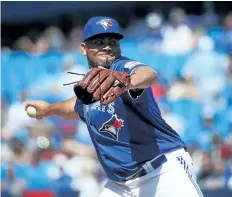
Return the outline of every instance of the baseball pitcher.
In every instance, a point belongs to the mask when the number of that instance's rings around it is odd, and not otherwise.
[[[84,28],[83,35],[83,42],[80,47],[83,55],[87,57],[90,70],[84,75],[82,80],[75,82],[74,89],[75,97],[63,102],[59,102],[50,104],[43,101],[33,101],[26,104],[25,109],[30,106],[36,108],[36,118],[39,119],[52,115],[62,116],[68,118],[82,120],[86,124],[98,156],[100,162],[109,178],[100,196],[103,197],[203,197],[201,191],[196,181],[192,160],[184,143],[176,132],[162,119],[160,111],[154,98],[150,87],[156,79],[157,73],[147,65],[121,55],[120,41],[124,37],[119,31],[119,25],[115,19],[108,17],[93,17],[87,23]]]

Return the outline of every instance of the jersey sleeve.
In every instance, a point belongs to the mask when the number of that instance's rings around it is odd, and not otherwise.
[[[115,65],[115,67],[113,69],[117,71],[124,72],[128,72],[126,73],[131,74],[136,68],[141,67],[147,66],[147,65],[138,61],[127,59],[123,61],[119,64]],[[136,99],[140,97],[144,91],[144,89],[142,89],[136,88],[138,89],[129,90],[128,93],[130,97],[130,99]]]
[[[115,67],[113,69],[117,71],[124,72],[128,72],[126,73],[131,74],[137,67],[146,66],[145,64],[137,61],[131,60],[125,60],[127,61],[123,61],[119,64],[115,65]]]

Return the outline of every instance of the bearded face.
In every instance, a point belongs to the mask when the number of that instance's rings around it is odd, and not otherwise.
[[[119,39],[113,35],[100,35],[87,40],[85,43],[82,43],[81,48],[83,55],[87,56],[88,63],[90,68],[95,68],[100,66],[102,67],[109,68],[113,62],[115,60],[121,56],[121,53]]]

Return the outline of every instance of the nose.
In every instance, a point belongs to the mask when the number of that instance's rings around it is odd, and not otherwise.
[[[105,52],[109,53],[113,51],[112,50],[109,46],[107,46],[103,48],[102,51]]]

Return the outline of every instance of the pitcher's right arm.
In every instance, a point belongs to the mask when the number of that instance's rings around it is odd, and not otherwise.
[[[55,115],[57,116],[61,116],[65,118],[78,120],[79,118],[79,117],[75,111],[74,108],[76,101],[77,98],[75,97],[72,98],[62,102],[51,103],[47,103],[47,102],[41,100],[37,100],[26,103],[25,108],[25,110],[30,106],[34,107],[36,110],[36,119],[41,119],[46,117]]]

